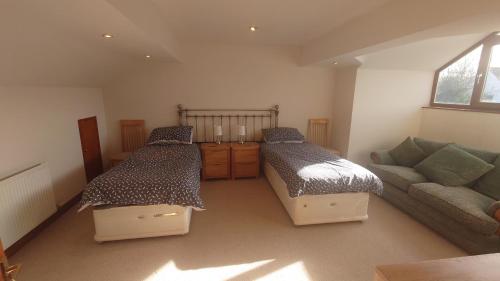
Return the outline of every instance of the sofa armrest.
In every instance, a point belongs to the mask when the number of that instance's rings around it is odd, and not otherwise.
[[[494,219],[500,223],[500,201],[495,201],[497,202],[492,203],[490,207],[488,209],[488,214],[494,218]],[[499,228],[496,233],[496,234],[500,236],[500,226]]]
[[[388,150],[379,150],[377,151],[371,152],[370,156],[374,164],[387,165],[396,165],[396,163],[390,155]]]

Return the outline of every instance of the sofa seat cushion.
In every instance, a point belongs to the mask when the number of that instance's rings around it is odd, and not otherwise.
[[[448,187],[433,183],[422,183],[418,184],[414,184],[409,187],[409,196],[420,202],[429,206],[444,214],[473,231],[479,233],[486,235],[492,235],[496,233],[500,225],[500,223],[487,214],[488,209],[494,200],[466,187]]]
[[[408,192],[408,189],[411,184],[427,182],[428,180],[422,175],[412,168],[402,166],[386,165],[370,164],[369,169],[378,176],[381,180],[389,183],[406,192]]]

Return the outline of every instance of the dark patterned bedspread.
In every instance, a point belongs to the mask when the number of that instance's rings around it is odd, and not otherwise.
[[[303,195],[314,195],[340,193],[355,192],[371,192],[381,195],[383,188],[381,180],[375,175],[361,166],[336,156],[319,146],[307,143],[282,143],[278,144],[262,144],[261,149],[264,159],[274,167],[282,179],[286,182],[290,197],[297,197]]]
[[[132,154],[128,159],[91,181],[84,191],[81,202],[81,209],[91,205],[150,205],[163,204],[191,206],[201,210],[205,207],[199,194],[201,159],[197,144],[188,145],[184,144],[171,144],[169,145],[149,145]]]

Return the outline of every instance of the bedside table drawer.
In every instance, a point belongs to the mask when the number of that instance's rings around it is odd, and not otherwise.
[[[233,164],[233,178],[240,177],[258,177],[259,175],[259,166],[258,162],[253,162],[255,163],[239,163]]]
[[[254,150],[241,150],[239,151],[234,151],[234,161],[237,163],[254,163],[259,161],[259,158],[258,151]]]
[[[205,168],[204,174],[206,178],[226,178],[230,177],[229,166],[228,162],[227,164],[215,164],[207,165],[203,168]]]
[[[204,143],[200,146],[202,153],[202,179],[230,178],[231,175],[230,170],[231,166],[230,151],[230,144],[226,143],[217,144],[213,143]]]
[[[220,164],[228,164],[229,151],[225,150],[214,150],[212,151],[206,151],[205,154],[205,160],[207,165]]]
[[[246,143],[231,143],[231,168],[232,178],[235,179],[241,177],[259,177],[260,169],[259,159],[260,155],[260,147],[258,143],[252,142]]]

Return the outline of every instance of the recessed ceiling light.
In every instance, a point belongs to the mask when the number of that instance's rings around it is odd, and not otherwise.
[[[114,36],[113,35],[109,33],[104,33],[106,34],[102,34],[102,37],[107,38],[113,38]]]
[[[338,64],[338,61],[333,60],[332,59],[331,64],[336,65]]]
[[[147,59],[151,58],[151,55],[147,55],[145,56]]]
[[[253,32],[257,31],[258,27],[253,25],[249,27],[250,31]]]

